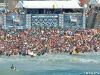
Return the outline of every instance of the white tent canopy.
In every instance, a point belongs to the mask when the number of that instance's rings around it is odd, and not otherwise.
[[[15,7],[16,8],[23,8],[23,5],[21,1],[19,1]]]
[[[75,1],[79,3],[81,3],[81,1],[79,0],[74,0]],[[72,0],[68,0],[69,1],[74,1]],[[66,1],[68,1],[66,0],[64,0]]]
[[[48,8],[48,9],[53,8],[53,5],[54,5],[54,8],[67,8],[67,9],[70,9],[71,8],[71,9],[79,9],[79,8],[83,8],[79,6],[78,2],[76,0],[71,0],[71,1],[23,1],[23,4],[22,5],[24,8],[39,8],[40,9]],[[20,1],[20,2],[22,2]],[[21,3],[20,4],[21,4]]]
[[[95,4],[96,5],[100,4],[100,0],[90,0],[89,4]]]

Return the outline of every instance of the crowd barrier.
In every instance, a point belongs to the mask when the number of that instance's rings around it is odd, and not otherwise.
[[[85,22],[86,24],[85,19],[85,15],[80,13],[66,13],[64,14],[0,14],[0,25],[2,25],[2,29],[6,29],[4,30],[9,29],[25,29],[36,26],[40,26],[42,27],[44,26],[49,27],[53,26],[51,27],[56,27],[60,26],[62,28],[83,28],[85,29],[86,28],[85,24],[86,26]]]

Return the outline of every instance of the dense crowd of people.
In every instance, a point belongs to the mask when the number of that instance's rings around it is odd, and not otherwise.
[[[100,13],[100,7],[98,6],[92,6],[90,5],[88,10],[88,14],[91,13]]]
[[[36,26],[38,27],[34,27],[27,30],[17,30],[15,29],[11,31],[12,30],[7,31],[9,30],[2,30],[1,28],[0,33],[0,54],[3,55],[9,55],[7,56],[14,55],[28,55],[29,52],[37,53],[38,55],[42,55],[48,53],[70,53],[74,51],[74,49],[77,53],[80,52],[82,53],[87,52],[98,52],[100,49],[100,29],[86,29],[86,30],[78,28],[73,30],[74,29],[69,28],[69,29],[62,30],[60,27],[56,28],[40,27]]]
[[[80,9],[66,9],[60,8],[62,9],[26,9],[27,14],[57,14],[70,13],[70,12],[73,13],[81,13],[83,11]]]

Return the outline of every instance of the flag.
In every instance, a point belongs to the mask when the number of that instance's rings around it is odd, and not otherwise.
[[[53,10],[55,7],[54,3],[52,6]]]
[[[86,0],[81,0],[82,5],[84,5],[85,1]]]

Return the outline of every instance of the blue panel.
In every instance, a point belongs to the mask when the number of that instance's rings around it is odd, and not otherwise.
[[[82,14],[77,14],[79,13],[75,14],[65,14],[64,17],[64,21],[63,19],[64,23],[64,28],[69,28],[70,27],[74,29],[75,28],[80,27],[78,28],[83,28],[83,19]],[[62,22],[62,24],[63,24],[63,23]]]
[[[4,26],[2,26],[2,29],[4,29]]]
[[[54,26],[54,23],[50,24],[53,26]]]
[[[25,23],[28,24],[28,22]]]
[[[83,23],[84,24],[86,24],[85,20]]]
[[[3,23],[6,24],[6,22]]]
[[[64,16],[61,17],[64,18]]]
[[[59,16],[62,16],[62,14],[59,14]]]
[[[17,26],[17,29],[23,29],[23,26]]]
[[[6,19],[6,17],[3,18]]]
[[[42,23],[42,27],[43,26],[46,24]]]
[[[31,27],[31,24],[27,25]]]
[[[31,19],[27,20],[30,22],[31,22]]]
[[[59,20],[58,21],[58,15],[54,14],[37,14],[39,15],[34,14],[32,17],[32,27],[35,22],[35,24],[40,23],[37,25],[44,26],[49,26],[47,27],[53,26],[57,24],[58,24]],[[56,15],[57,17],[55,17]],[[34,22],[34,20],[35,20],[35,21]]]
[[[27,20],[29,17],[26,17]]]
[[[23,29],[23,26],[20,26],[20,29]]]
[[[40,23],[37,24],[40,26]]]
[[[83,26],[83,29],[86,29],[86,26]]]
[[[61,24],[58,25],[61,26]]]
[[[87,18],[85,17],[87,16],[83,16],[83,19]]]
[[[9,27],[3,26],[2,25],[2,29],[7,30],[8,28]]]
[[[20,27],[17,26],[22,26],[22,27],[26,25],[27,24],[29,24],[25,21],[29,19],[26,19],[26,14],[7,14],[6,17],[6,26],[10,28],[10,29],[13,28],[20,29],[24,29]],[[28,18],[28,17],[27,16],[27,18]],[[10,27],[11,26],[13,27]]]
[[[31,14],[27,15],[30,16],[31,16]]]
[[[64,22],[61,23],[64,24]]]

